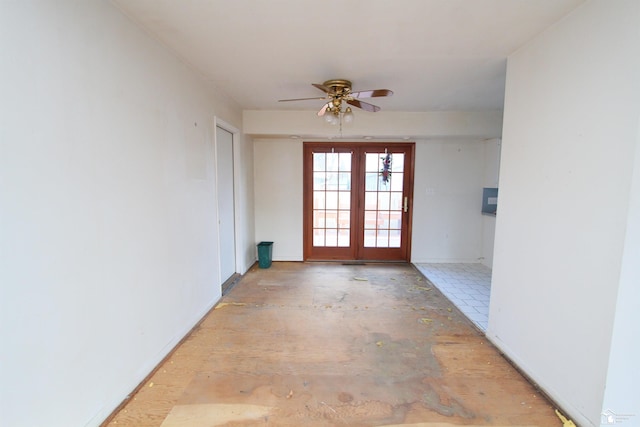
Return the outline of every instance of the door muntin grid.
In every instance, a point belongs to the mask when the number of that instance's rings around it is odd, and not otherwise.
[[[385,181],[383,173],[383,161],[386,156],[386,152],[366,152],[365,157],[364,237],[364,248],[400,248],[402,243],[403,188],[404,178],[404,153],[391,153],[391,160],[390,173]]]
[[[349,247],[351,243],[351,172],[352,152],[313,152],[313,202],[312,225],[313,231],[312,246],[317,247]]]

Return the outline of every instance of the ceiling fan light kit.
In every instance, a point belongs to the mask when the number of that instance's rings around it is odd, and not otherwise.
[[[347,107],[344,112],[343,115],[343,119],[345,123],[350,123],[352,122],[354,117],[351,107]]]
[[[354,116],[351,106],[353,106],[371,112],[379,112],[381,107],[359,100],[361,98],[391,96],[393,92],[387,89],[380,89],[352,92],[352,85],[351,81],[343,79],[328,80],[321,84],[311,84],[315,87],[326,93],[326,96],[322,98],[315,97],[311,98],[299,98],[278,100],[282,102],[321,99],[328,100],[318,112],[317,115],[324,118],[327,123],[334,125],[345,123],[352,123]],[[349,105],[343,111],[343,102]]]

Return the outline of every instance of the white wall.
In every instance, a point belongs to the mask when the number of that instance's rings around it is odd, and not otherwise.
[[[488,336],[549,394],[580,425],[599,426],[609,361],[609,353],[623,258],[628,225],[637,226],[638,219],[629,217],[630,194],[638,130],[640,57],[639,51],[640,3],[634,0],[590,1],[523,47],[508,59],[500,183],[499,212],[497,218],[492,289]],[[640,323],[638,312],[627,309],[618,318],[623,322]],[[626,368],[637,369],[617,346],[614,350]],[[619,389],[637,398],[637,390],[618,382]],[[637,259],[632,272],[625,274],[627,279],[637,276]],[[631,235],[632,245],[637,245],[637,235]]]
[[[412,247],[412,263],[435,262],[480,262],[482,248],[482,217],[481,213],[482,187],[484,168],[484,146],[481,140],[441,140],[417,140],[416,145]]]
[[[640,200],[640,120],[639,118],[635,154],[634,169],[631,188],[629,193],[630,197],[624,252],[622,263],[615,315],[604,400],[602,407],[602,413],[614,413],[614,421],[626,422],[630,425],[640,423],[640,401],[637,390],[640,383],[640,370],[637,366],[637,362],[640,358],[640,324],[638,313],[640,313],[640,267]],[[619,416],[632,415],[628,420]]]
[[[238,227],[238,244],[240,255],[239,263],[242,270],[237,272],[244,275],[256,260],[255,223],[254,171],[253,156],[254,152],[253,139],[245,135],[241,135],[242,138],[239,144],[234,144],[234,154],[236,165],[241,167],[236,169],[236,206],[239,210],[236,215],[239,220]]]
[[[0,410],[3,426],[97,426],[220,297],[217,266],[215,187],[212,154],[213,118],[214,114],[241,128],[241,112],[222,98],[211,99],[203,81],[105,1],[3,1],[0,6],[1,49],[0,174],[0,284],[2,359],[0,366]],[[250,212],[242,212],[241,217],[252,221]],[[253,153],[249,140],[245,159]]]
[[[479,262],[482,255],[483,226],[480,212],[486,147],[481,140],[438,140],[417,140],[416,147],[412,255],[412,262]],[[256,243],[263,240],[274,241],[273,260],[303,260],[303,188],[302,184],[303,162],[302,139],[264,138],[254,140],[255,176]]]
[[[244,132],[255,137],[255,182],[256,242],[263,240],[274,241],[273,260],[303,260],[302,201],[302,145],[304,140],[329,141],[336,138],[342,141],[365,141],[363,136],[373,136],[375,141],[416,141],[416,156],[412,248],[412,262],[481,262],[490,230],[485,229],[481,212],[482,191],[484,175],[491,169],[487,159],[487,140],[495,141],[502,133],[502,111],[464,111],[356,113],[354,122],[338,128],[318,119],[314,111],[264,111],[244,110],[243,115]],[[298,135],[300,139],[290,139],[288,135]]]
[[[442,111],[420,112],[399,112],[381,111],[374,114],[361,111],[354,112],[355,117],[353,122],[339,127],[328,124],[323,120],[318,118],[315,111],[280,111],[244,110],[243,115],[244,130],[247,134],[263,137],[284,137],[295,134],[305,139],[313,138],[332,139],[336,138],[352,140],[370,136],[387,141],[406,137],[415,140],[433,138],[485,139],[500,137],[502,128],[502,111]]]
[[[303,184],[302,180],[303,172],[303,144],[301,140],[285,139],[255,139],[254,144],[255,204],[255,232],[254,253],[256,257],[255,245],[261,241],[273,241],[273,261],[301,261],[303,257]]]

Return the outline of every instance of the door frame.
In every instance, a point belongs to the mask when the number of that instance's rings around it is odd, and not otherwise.
[[[240,263],[239,237],[238,196],[238,177],[239,163],[237,145],[238,135],[240,134],[240,130],[227,122],[214,115],[213,126],[214,156],[215,178],[215,195],[217,222],[216,226],[217,232],[218,256],[217,262],[218,264],[218,282],[222,287],[224,279],[222,277],[221,252],[222,244],[220,230],[220,211],[219,188],[221,176],[220,176],[217,165],[218,159],[218,151],[217,128],[220,128],[232,134],[233,180],[233,197],[234,245],[234,273],[232,277],[242,270]]]
[[[410,262],[411,258],[414,180],[415,166],[415,142],[354,142],[340,141],[317,142],[304,142],[303,148],[303,261],[339,260],[346,261],[404,262]],[[362,239],[364,233],[359,216],[364,199],[357,194],[352,194],[352,208],[351,217],[352,225],[351,242],[352,248],[330,248],[336,251],[326,250],[327,256],[312,257],[313,249],[313,238],[312,234],[313,222],[312,208],[313,204],[313,180],[308,171],[313,171],[313,159],[307,154],[315,147],[321,147],[325,150],[333,148],[336,152],[343,152],[349,150],[357,151],[363,148],[382,149],[389,146],[402,147],[411,156],[405,167],[404,173],[410,178],[405,180],[403,191],[408,196],[408,207],[404,221],[403,227],[406,227],[406,252],[397,251],[397,255],[392,258],[382,259],[378,257],[369,259],[362,257],[357,248],[357,239]],[[357,186],[364,191],[364,183],[355,183],[364,180],[364,165],[360,164],[352,173],[352,187]],[[363,252],[367,252],[367,248],[363,248]]]

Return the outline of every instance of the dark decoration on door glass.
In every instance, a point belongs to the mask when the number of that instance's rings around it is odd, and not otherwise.
[[[387,183],[388,183],[390,178],[391,172],[392,157],[391,153],[386,153],[385,157],[381,157],[382,163],[382,169],[380,172],[382,178],[382,182],[386,184]]]

